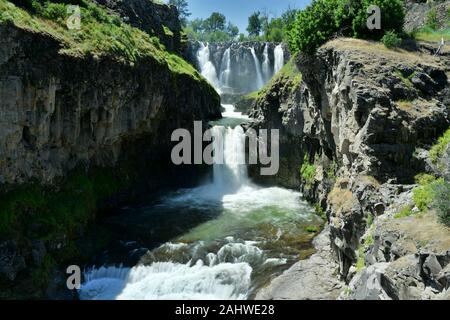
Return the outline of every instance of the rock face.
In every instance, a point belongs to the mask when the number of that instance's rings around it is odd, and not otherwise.
[[[378,44],[352,39],[337,39],[322,46],[314,56],[301,56],[297,58],[297,65],[303,80],[299,86],[292,88],[288,79],[280,79],[267,89],[264,97],[256,101],[249,115],[255,118],[254,128],[280,129],[280,171],[277,176],[263,178],[266,182],[281,184],[290,187],[300,187],[306,198],[317,203],[326,211],[330,226],[330,239],[335,258],[339,265],[339,273],[343,281],[350,281],[354,274],[353,266],[358,258],[358,250],[367,226],[368,219],[383,215],[396,198],[411,190],[415,175],[426,167],[425,161],[416,155],[416,147],[430,145],[449,126],[448,83],[448,58],[444,56],[440,59],[419,52],[391,51]],[[383,283],[384,279],[377,276],[385,270],[383,265],[376,265],[362,281],[366,284],[373,274]],[[372,292],[364,291],[357,296],[385,297],[376,290]],[[302,175],[302,168],[306,165],[313,170],[313,178]],[[262,180],[253,168],[249,168],[254,180]]]
[[[210,86],[185,74],[172,73],[167,66],[161,65],[150,59],[138,62],[135,66],[128,66],[106,59],[80,58],[65,56],[58,53],[60,44],[49,36],[34,34],[9,26],[0,26],[0,114],[0,182],[5,183],[22,183],[34,179],[50,183],[55,177],[62,176],[81,163],[102,166],[113,166],[123,156],[130,155],[134,149],[138,153],[146,153],[156,158],[160,152],[170,157],[170,137],[172,130],[182,127],[191,128],[193,120],[203,120],[220,117],[220,98]],[[142,142],[133,145],[133,140]],[[164,162],[168,158],[159,156]]]
[[[181,54],[184,52],[185,48],[181,40],[181,25],[178,16],[178,12],[176,7],[163,4],[148,0],[93,0],[96,2],[108,8],[119,15],[125,22],[150,34],[158,37],[168,50]]]
[[[337,276],[337,270],[338,266],[333,260],[330,247],[329,230],[327,228],[314,239],[313,243],[317,252],[312,255],[309,259],[298,262],[276,279],[268,286],[259,291],[256,297],[257,300],[284,300],[288,299],[301,300],[335,300],[339,295],[342,285]]]
[[[138,58],[133,64],[124,62],[113,55],[82,55],[62,53],[65,43],[56,36],[3,22],[0,26],[0,215],[2,222],[0,233],[0,297],[5,298],[43,298],[46,294],[52,298],[73,298],[65,286],[65,267],[67,262],[81,265],[86,258],[105,246],[109,235],[97,234],[96,226],[92,223],[101,211],[134,199],[141,194],[168,186],[188,185],[203,177],[210,169],[200,166],[175,166],[171,160],[171,133],[178,128],[192,130],[194,120],[205,122],[221,117],[220,97],[212,87],[182,59],[161,50],[158,57],[150,55]],[[179,24],[173,21],[177,11],[148,1],[124,1],[119,3],[114,0],[114,8],[129,16],[131,23],[152,34],[160,32],[151,29],[153,23],[161,28],[161,18],[173,31]],[[68,191],[73,204],[67,204],[59,198],[75,174],[79,179],[76,190]],[[62,214],[48,208],[50,202],[65,208],[67,219],[59,220]],[[113,186],[114,181],[101,172],[109,172],[128,183]],[[105,183],[96,192],[89,181],[101,179],[106,178]],[[170,36],[172,43],[166,43],[173,51],[181,50],[175,36]],[[32,204],[28,201],[34,191],[38,200]],[[148,16],[139,10],[150,10]],[[57,270],[63,263],[64,270]],[[50,283],[47,293],[45,287]]]
[[[430,10],[435,10],[439,29],[443,29],[448,27],[448,11],[450,7],[450,2],[446,0],[424,1],[422,0],[407,0],[405,3],[406,12],[404,29],[409,32],[421,27],[425,26],[427,22],[427,17]]]

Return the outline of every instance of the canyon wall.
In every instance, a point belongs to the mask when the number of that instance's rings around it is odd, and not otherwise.
[[[449,127],[450,119],[448,75],[450,68],[448,56],[434,57],[424,51],[388,50],[379,44],[353,39],[336,39],[321,47],[314,56],[299,56],[295,57],[296,71],[302,81],[286,76],[277,77],[265,92],[258,96],[249,115],[256,119],[253,128],[275,128],[280,130],[280,171],[278,176],[259,178],[255,167],[249,168],[254,180],[301,189],[306,198],[317,205],[317,210],[325,212],[329,225],[328,233],[333,254],[341,280],[345,283],[350,282],[356,272],[355,266],[361,257],[366,233],[374,220],[393,219],[393,204],[400,198],[404,204],[414,185],[414,175],[425,170],[427,163],[421,148],[427,149]],[[416,276],[414,284],[405,284],[401,277],[408,273],[407,268],[417,268],[423,276],[423,263],[430,254],[437,255],[443,269],[448,263],[449,252],[441,251],[445,238],[436,240],[437,245],[427,245],[427,252],[419,245],[410,251],[423,258],[414,258],[409,264],[399,265],[396,271],[381,279],[378,290],[366,295],[369,280],[375,271],[360,279],[350,298],[367,299],[382,297],[381,291],[387,298],[420,298],[429,284],[427,277]],[[394,246],[392,237],[377,238],[375,251],[391,246],[403,247],[398,232]],[[408,254],[403,252],[382,262],[393,262]],[[365,258],[366,266],[378,263],[371,255]],[[314,292],[313,288],[298,287],[299,291]],[[417,291],[410,291],[408,286],[417,286]],[[446,289],[441,287],[434,294]],[[379,233],[387,232],[381,227]],[[308,282],[298,280],[303,285]]]
[[[40,20],[1,0],[0,5],[10,11],[0,13],[0,298],[72,298],[65,287],[65,266],[73,264],[83,265],[87,259],[108,243],[108,230],[98,230],[95,223],[102,214],[109,214],[118,206],[135,201],[141,196],[162,188],[192,185],[209,173],[209,168],[202,166],[174,166],[170,157],[172,145],[171,136],[173,130],[180,128],[192,130],[194,120],[206,122],[221,117],[220,97],[213,88],[191,65],[143,33],[137,33],[141,44],[146,41],[151,54],[135,55],[133,61],[125,60],[122,51],[98,52],[66,51],[74,42],[66,30],[57,29],[52,21]],[[175,14],[172,7],[158,5],[158,10],[151,10],[142,23],[132,22],[154,37],[159,33],[146,25],[160,25],[160,20]],[[181,42],[171,36],[173,42],[165,44],[171,50],[178,51]],[[97,24],[98,32],[119,26]],[[14,14],[29,20],[9,20],[6,14]],[[121,33],[132,32],[126,26],[120,25]],[[138,1],[124,1],[121,5],[132,3],[137,6]],[[80,41],[79,48],[93,44]],[[95,41],[102,42],[104,34],[99,34]]]

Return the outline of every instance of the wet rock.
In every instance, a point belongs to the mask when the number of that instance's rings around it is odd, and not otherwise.
[[[0,243],[0,278],[5,279],[9,281],[13,281],[17,278],[18,273],[26,268],[25,258],[19,254],[17,243],[14,241],[4,241]]]
[[[41,266],[45,257],[47,253],[47,251],[44,242],[39,240],[35,240],[32,244],[32,251],[31,253],[33,261],[36,266]]]

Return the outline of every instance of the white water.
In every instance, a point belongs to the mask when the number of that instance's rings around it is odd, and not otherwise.
[[[257,78],[257,90],[261,89],[264,85],[264,81],[262,75],[260,63],[258,58],[253,47],[251,49],[251,53],[253,58],[256,70]]]
[[[217,77],[217,73],[213,63],[210,60],[210,53],[208,44],[206,45],[202,44],[201,42],[201,46],[197,54],[197,59],[199,63],[201,73],[210,83],[217,91],[220,88],[219,81]]]
[[[223,87],[224,86],[229,87],[229,82],[231,70],[231,49],[227,48],[223,55],[221,63],[221,67],[220,78],[219,77],[220,82],[220,86]]]
[[[245,136],[242,126],[229,127],[219,124],[212,128],[215,151],[214,155],[216,162],[213,167],[213,182],[191,189],[183,189],[167,195],[158,207],[177,211],[184,208],[215,210],[220,213],[217,217],[199,225],[177,238],[164,244],[148,253],[144,264],[139,264],[131,268],[112,266],[91,269],[85,271],[85,280],[79,291],[80,299],[191,299],[195,300],[232,299],[247,299],[254,289],[265,283],[255,282],[254,276],[265,279],[263,275],[271,276],[271,268],[284,265],[289,261],[295,261],[298,257],[290,252],[296,249],[284,243],[277,249],[277,241],[284,236],[288,239],[296,237],[302,232],[305,223],[312,223],[314,219],[310,209],[301,199],[298,192],[276,187],[264,188],[253,184],[249,179],[245,162]],[[215,86],[219,85],[213,64],[209,60],[209,48],[203,45],[198,54],[202,74]],[[224,105],[223,124],[228,120],[246,121],[248,117],[234,110],[234,105]],[[227,78],[225,71],[229,69],[229,58],[224,54],[223,61],[226,66],[221,73],[221,82]],[[260,66],[253,49],[252,50],[256,66]],[[262,78],[257,83],[262,86]],[[264,250],[267,245],[270,251]]]
[[[263,71],[264,82],[267,82],[270,78],[272,76],[270,68],[269,51],[268,53],[269,47],[268,43],[266,43],[264,49],[263,54],[262,73]]]
[[[280,44],[276,46],[274,50],[274,74],[275,74],[283,67],[284,63],[284,55],[283,48],[281,44]]]

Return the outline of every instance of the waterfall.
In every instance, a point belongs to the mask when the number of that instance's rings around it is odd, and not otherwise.
[[[270,44],[266,43],[264,48],[263,55],[263,59],[262,70],[264,78],[264,82],[268,81],[272,75],[271,76],[270,69],[270,63],[268,49],[269,49],[269,45]]]
[[[275,74],[283,67],[284,63],[284,53],[283,49],[282,44],[280,44],[276,46],[274,50],[274,74]]]
[[[221,67],[220,78],[219,77],[221,87],[229,87],[229,79],[231,71],[231,49],[227,48],[223,55],[221,63]]]
[[[216,70],[213,64],[210,60],[210,56],[209,45],[205,45],[201,42],[201,46],[197,53],[197,58],[200,68],[201,74],[209,81],[212,86],[218,90],[220,89],[219,80],[218,81]]]
[[[231,192],[236,190],[248,182],[247,169],[245,163],[245,141],[246,137],[243,129],[240,125],[234,128],[221,126],[215,126],[211,129],[214,140],[214,163],[213,170],[214,186],[223,193]]]
[[[251,53],[253,58],[256,70],[257,78],[257,85],[256,89],[258,90],[262,88],[264,85],[264,81],[262,75],[260,63],[258,58],[255,52],[255,50],[252,46],[251,51]]]

